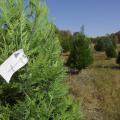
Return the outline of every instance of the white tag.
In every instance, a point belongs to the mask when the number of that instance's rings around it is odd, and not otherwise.
[[[24,53],[23,49],[21,49],[17,51],[12,54],[0,67],[0,75],[5,79],[8,84],[13,74],[17,71],[22,67],[27,64],[28,60],[28,59]]]

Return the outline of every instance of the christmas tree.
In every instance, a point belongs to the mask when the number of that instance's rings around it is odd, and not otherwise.
[[[68,64],[71,68],[74,68],[80,70],[87,67],[88,66],[93,63],[93,57],[92,48],[91,50],[90,42],[89,38],[86,37],[83,32],[79,33],[75,33],[73,39],[74,37],[72,46],[71,49],[72,47],[70,54],[68,61],[67,65]]]
[[[0,41],[0,65],[14,52],[22,48],[29,59],[28,64],[15,73],[12,78],[9,84],[8,84],[0,77],[0,120],[80,120],[82,115],[80,109],[80,107],[73,98],[73,97],[69,95],[68,87],[65,87],[64,81],[65,77],[65,70],[63,66],[63,61],[61,58],[61,49],[59,41],[56,35],[54,29],[53,24],[48,22],[48,12],[47,8],[44,3],[37,0],[30,0],[28,6],[24,6],[24,0],[0,0]]]

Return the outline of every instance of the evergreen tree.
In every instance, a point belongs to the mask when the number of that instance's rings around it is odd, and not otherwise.
[[[72,42],[72,47],[69,59],[68,58],[68,63],[66,64],[70,65],[70,67],[79,69],[79,70],[88,66],[93,62],[93,56],[90,45],[90,41],[89,38],[88,38],[82,33],[75,33],[74,35],[73,44]]]
[[[63,66],[63,62],[60,56],[61,54],[61,48],[52,23],[48,23],[48,18],[47,10],[46,6],[42,4],[39,0],[30,0],[29,6],[24,7],[24,0],[0,0],[0,12],[1,10],[0,19],[0,49],[0,65],[15,51],[22,48],[24,49],[25,53],[29,59],[29,61],[27,65],[21,69],[16,73],[15,73],[10,82],[10,84],[5,83],[1,77],[0,80],[0,120],[80,120],[82,115],[80,111],[79,104],[76,104],[76,101],[69,94],[68,87],[65,87],[64,82],[65,74],[65,70]]]
[[[94,47],[96,51],[105,51],[107,47],[111,44],[112,44],[115,49],[117,48],[118,38],[117,36],[113,34],[114,35],[109,35],[108,33],[108,35],[101,37],[99,37],[95,38],[96,44],[95,42],[95,47]]]
[[[99,38],[96,43],[94,47],[96,51],[104,51],[105,49],[105,42],[101,39]]]
[[[113,42],[111,41],[107,41],[106,43],[106,47],[105,52],[107,56],[107,57],[112,58],[116,57],[117,54],[116,49],[114,46]]]
[[[111,37],[111,41],[112,41],[114,47],[117,48],[118,38],[117,36],[113,34],[114,35],[109,36]]]
[[[59,33],[58,34],[61,46],[62,46],[63,52],[67,52],[70,51],[72,38],[72,33],[69,31],[59,31]]]

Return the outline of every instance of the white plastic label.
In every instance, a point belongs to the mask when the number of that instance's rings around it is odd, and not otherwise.
[[[17,51],[12,54],[0,67],[0,75],[5,79],[7,83],[9,83],[12,76],[12,75],[22,67],[28,63],[28,59],[24,53],[23,49],[21,49]]]

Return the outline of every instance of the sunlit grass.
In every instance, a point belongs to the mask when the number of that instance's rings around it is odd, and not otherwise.
[[[100,52],[95,52],[94,56],[95,60],[93,65],[92,65],[88,68],[81,71],[78,75],[74,75],[70,76],[69,83],[71,87],[71,92],[77,97],[79,97],[82,102],[83,110],[85,114],[86,115],[85,120],[93,120],[91,119],[98,120],[119,120],[120,118],[120,66],[115,63],[115,59],[108,59],[103,52],[99,53]]]

